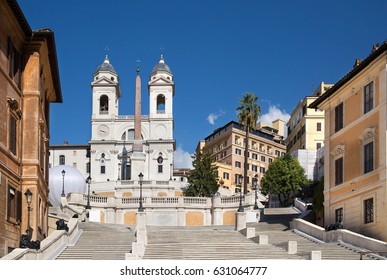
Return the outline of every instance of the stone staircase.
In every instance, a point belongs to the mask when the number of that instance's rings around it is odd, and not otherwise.
[[[265,255],[269,254],[271,259],[302,259],[299,255],[288,255],[285,249],[278,246],[268,245],[260,245],[248,239],[240,233],[234,230],[234,226],[217,226],[195,227],[165,227],[147,226],[148,236],[148,242],[143,259],[184,259],[203,260],[207,259],[222,260],[259,259],[264,259]]]
[[[147,226],[147,234],[148,242],[143,259],[196,260],[211,260],[272,259],[280,259],[309,260],[311,251],[321,251],[323,260],[360,260],[359,249],[349,245],[335,242],[325,243],[303,233],[289,228],[289,221],[300,214],[294,209],[265,209],[259,223],[248,223],[247,227],[255,227],[255,237],[249,239],[240,232],[234,230],[234,225],[216,226],[178,227]],[[61,260],[68,259],[75,260],[79,259],[94,260],[125,260],[125,253],[131,252],[131,245],[135,238],[134,228],[124,225],[87,222],[78,225],[82,233],[74,246],[68,246],[56,259]],[[289,254],[287,250],[288,241],[297,241],[297,253]],[[259,235],[268,235],[268,244],[259,244]],[[362,259],[375,259],[374,257],[365,255]]]
[[[259,223],[254,223],[248,224],[248,227],[254,227],[257,235],[249,240],[241,233],[234,230],[234,226],[179,227],[165,227],[147,226],[148,242],[143,259],[194,259],[198,260],[213,259],[219,260],[260,259],[292,259],[309,260],[311,251],[321,251],[323,260],[360,260],[359,250],[339,243],[324,243],[300,232],[291,230],[288,222],[299,215],[298,210],[291,208],[273,209],[266,209]],[[297,241],[297,254],[289,254],[287,250],[288,241]],[[258,244],[259,235],[268,235],[268,244]],[[375,259],[370,256],[364,256],[363,259]]]
[[[134,240],[135,242],[134,230],[126,225],[110,224],[103,224],[91,222],[79,223],[79,229],[82,230],[82,234],[74,246],[69,246],[55,259],[60,260],[70,259],[75,260],[81,259],[88,260],[125,260],[125,253],[129,253],[131,250],[131,245]]]
[[[246,225],[249,227],[254,227],[256,236],[250,240],[258,243],[259,239],[259,235],[264,235],[268,236],[268,243],[276,247],[286,250],[289,241],[297,241],[297,251],[296,255],[303,259],[310,259],[310,251],[321,251],[322,260],[360,260],[360,248],[355,248],[347,244],[335,242],[329,243],[323,242],[296,230],[291,230],[288,223],[299,214],[293,213],[288,209],[275,208],[271,209],[265,209],[265,210],[259,223],[253,223]],[[376,258],[367,255],[362,258],[371,260]],[[271,258],[268,254],[266,258]]]

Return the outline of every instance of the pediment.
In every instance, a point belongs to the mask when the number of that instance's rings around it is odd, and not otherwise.
[[[117,83],[116,81],[112,81],[112,80],[106,77],[102,77],[98,79],[93,81],[93,82],[90,84],[94,86],[97,85],[110,85],[114,86],[118,84]]]
[[[161,76],[157,78],[150,81],[149,84],[150,85],[172,85],[173,83],[173,81]]]

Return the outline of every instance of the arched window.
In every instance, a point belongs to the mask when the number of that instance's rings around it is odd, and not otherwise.
[[[157,96],[157,113],[160,114],[164,114],[165,112],[165,96],[162,94],[161,94]]]
[[[125,140],[132,141],[134,140],[134,129],[129,129],[129,130],[123,133],[121,137],[121,140]]]
[[[109,108],[109,101],[108,96],[104,95],[103,94],[100,98],[100,114],[108,114]]]
[[[65,156],[64,155],[60,155],[59,158],[59,165],[65,165]]]
[[[158,173],[163,173],[163,160],[162,153],[159,153],[159,155],[157,159],[158,167]]]

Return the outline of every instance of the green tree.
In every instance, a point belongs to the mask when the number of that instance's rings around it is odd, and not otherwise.
[[[247,192],[247,182],[248,160],[248,152],[249,134],[252,129],[256,130],[256,124],[258,119],[260,115],[260,106],[256,103],[258,99],[258,96],[256,96],[252,93],[249,92],[243,95],[242,99],[239,99],[240,105],[237,107],[239,124],[243,127],[246,133],[246,137],[244,153],[244,178],[243,191],[245,195]]]
[[[219,186],[218,181],[217,171],[218,167],[215,165],[213,157],[210,153],[202,152],[197,155],[196,152],[193,158],[193,169],[189,172],[187,177],[188,181],[188,186],[184,192],[184,196],[203,197],[210,197],[214,195],[218,190]]]
[[[267,171],[264,175],[261,181],[262,191],[264,194],[275,195],[277,194],[282,207],[285,201],[289,198],[290,194],[294,193],[296,191],[301,189],[304,185],[308,183],[305,173],[304,169],[300,165],[297,159],[293,157],[289,154],[286,154],[282,157],[276,158],[270,165]]]

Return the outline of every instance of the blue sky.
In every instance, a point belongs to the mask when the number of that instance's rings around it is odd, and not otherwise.
[[[101,0],[56,0],[18,0],[19,4],[32,29],[51,28],[55,35],[63,99],[63,104],[53,104],[51,108],[51,144],[61,144],[65,140],[72,144],[84,144],[90,139],[91,99],[91,84],[93,72],[103,61],[108,46],[110,61],[120,77],[122,96],[120,100],[120,115],[134,114],[134,98],[136,67],[136,60],[141,59],[142,75],[143,114],[148,114],[147,78],[162,53],[174,76],[176,88],[174,101],[175,137],[177,150],[175,160],[175,167],[185,167],[198,142],[219,127],[236,118],[236,109],[243,94],[250,91],[259,96],[258,102],[261,107],[262,120],[268,121],[279,117],[287,118],[299,101],[314,90],[320,82],[335,83],[351,70],[356,58],[366,58],[370,52],[373,44],[382,42],[387,39],[386,26],[387,0],[350,1],[324,0],[319,1],[307,0],[280,1],[258,0],[223,1],[207,0],[184,1],[124,0],[105,1]]]

